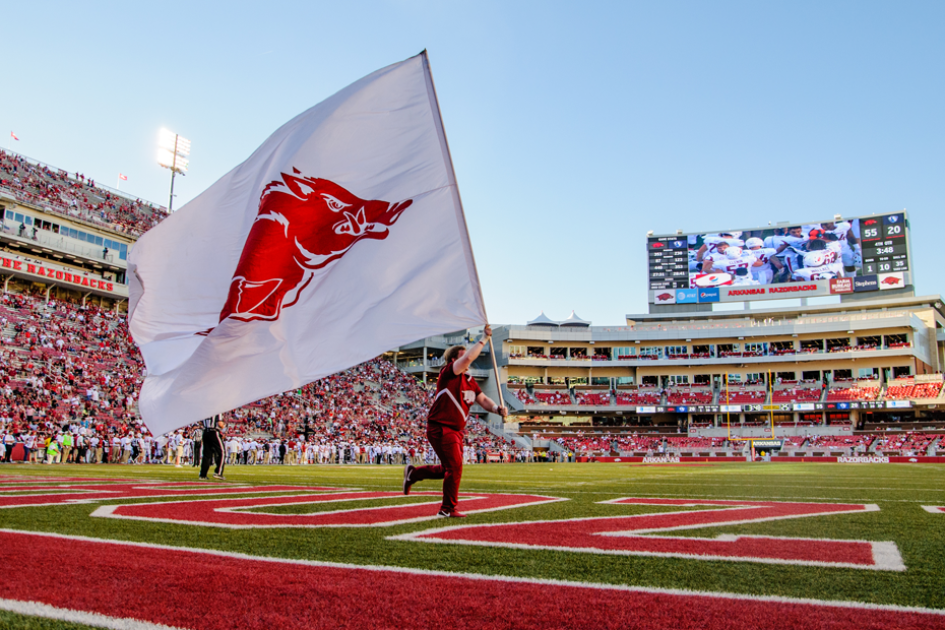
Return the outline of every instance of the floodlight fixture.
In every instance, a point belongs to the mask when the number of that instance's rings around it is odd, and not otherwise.
[[[176,174],[185,175],[189,167],[189,157],[191,149],[191,141],[169,130],[163,128],[159,131],[157,159],[160,166],[171,169],[171,182],[168,211],[173,212],[174,184]]]

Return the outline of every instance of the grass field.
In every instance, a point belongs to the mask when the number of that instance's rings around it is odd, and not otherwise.
[[[9,536],[4,541],[7,582],[0,582],[2,601],[35,601],[18,580],[17,532],[37,532],[201,550],[296,561],[315,561],[304,567],[381,567],[423,572],[424,578],[449,583],[449,574],[526,578],[513,583],[536,588],[545,580],[582,584],[643,587],[642,592],[680,591],[731,596],[737,610],[741,595],[760,596],[770,601],[810,600],[945,610],[945,513],[928,512],[923,506],[945,506],[945,465],[741,464],[663,466],[618,464],[540,464],[467,466],[461,490],[466,495],[523,495],[567,499],[470,514],[466,519],[413,520],[435,514],[437,497],[415,492],[438,491],[438,481],[417,484],[411,497],[395,495],[401,488],[402,468],[382,466],[228,467],[226,485],[327,487],[365,491],[341,501],[289,499],[279,505],[258,507],[273,498],[326,492],[285,489],[263,495],[239,488],[214,507],[244,504],[235,497],[251,498],[236,514],[242,529],[140,517],[155,506],[131,508],[132,504],[180,503],[160,513],[186,519],[205,501],[221,498],[196,495],[91,499],[89,503],[0,508],[0,526]],[[89,490],[54,478],[95,478],[94,489],[112,487],[107,478],[156,482],[196,482],[195,469],[160,466],[6,466],[0,470],[0,500],[42,502],[66,491],[72,500]],[[63,575],[62,590],[81,603],[95,589],[120,591],[160,573],[160,558],[142,559],[136,571],[97,583]],[[450,613],[457,627],[526,627],[528,598],[508,601],[508,618],[467,618],[479,603],[472,592],[472,608]],[[10,604],[0,614],[0,628],[74,628],[90,626],[26,615]],[[324,616],[303,627],[329,627],[328,621],[348,620],[348,627],[363,627],[357,612],[321,597]],[[65,556],[55,550],[44,571],[56,574],[64,563],[97,564],[101,551],[82,561],[80,543],[67,541]],[[280,584],[254,582],[253,570],[240,577],[230,571],[237,588],[279,596]],[[177,627],[216,627],[186,611],[151,621]],[[647,500],[732,501],[721,505],[601,503],[627,497]],[[635,523],[650,523],[636,538],[578,531],[581,527],[607,525],[610,532],[641,528]],[[402,514],[393,525],[347,526],[343,519],[391,520],[390,514]],[[131,594],[120,614],[104,613],[107,617],[141,619]],[[599,627],[576,616],[544,627]],[[331,527],[272,527],[281,518],[296,523],[332,523]],[[107,505],[121,505],[110,518],[90,515]],[[863,556],[863,542],[884,544],[872,557]],[[925,627],[945,627],[945,616],[929,615]],[[815,508],[843,503],[837,514],[819,514]],[[522,523],[532,525],[477,528],[473,525]],[[810,627],[823,627],[825,622],[810,612]],[[649,514],[667,517],[616,520],[620,517]],[[373,608],[395,605],[392,600],[372,602]],[[29,539],[23,544],[30,548],[48,539]],[[736,627],[744,622],[732,619],[718,627]],[[631,602],[637,591],[631,589],[620,596]],[[258,622],[258,627],[274,627],[271,620]],[[16,478],[24,475],[37,478],[27,483]],[[744,502],[767,502],[757,508]],[[662,627],[649,621],[640,627]],[[189,580],[186,569],[178,580]]]

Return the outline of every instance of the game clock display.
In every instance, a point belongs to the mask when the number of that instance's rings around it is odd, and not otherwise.
[[[906,223],[904,214],[900,213],[883,216],[866,218],[859,220],[862,245],[862,275],[868,275],[905,271],[909,270],[907,245],[906,240]]]
[[[650,290],[655,290],[685,288],[689,287],[689,250],[687,238],[660,237],[648,239],[648,250],[649,286]]]

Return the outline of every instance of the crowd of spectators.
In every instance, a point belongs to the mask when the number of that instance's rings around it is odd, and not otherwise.
[[[48,209],[56,213],[97,223],[114,230],[136,236],[142,234],[167,216],[166,210],[139,199],[132,199],[96,185],[95,181],[80,173],[71,174],[63,170],[28,160],[17,154],[0,150],[0,188],[5,188],[19,200]]]
[[[95,306],[49,301],[34,296],[6,293],[0,299],[0,426],[5,440],[25,447],[34,461],[90,463],[97,461],[132,463],[193,461],[198,427],[188,427],[168,436],[153,437],[136,415],[136,397],[142,382],[143,364],[122,316]],[[408,457],[427,462],[434,456],[426,440],[426,415],[432,400],[433,385],[425,385],[380,357],[290,392],[272,396],[225,414],[228,448],[237,448],[233,461],[249,461],[243,452],[267,452],[253,457],[253,462],[288,463],[401,463]],[[467,429],[467,461],[519,461],[528,457],[512,441],[495,435],[474,418]],[[47,456],[49,443],[54,443],[51,461]]]

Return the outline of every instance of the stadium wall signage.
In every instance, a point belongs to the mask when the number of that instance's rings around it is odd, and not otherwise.
[[[855,292],[876,291],[903,287],[906,281],[902,273],[890,280],[876,275],[859,277],[838,278],[801,283],[793,283],[769,285],[722,286],[709,288],[650,291],[650,302],[656,304],[680,304],[725,302],[742,302],[752,300],[762,300],[783,299],[795,296],[812,297],[849,294]]]
[[[76,285],[115,293],[114,283],[96,279],[86,276],[54,269],[53,268],[4,257],[0,257],[0,267],[43,277],[49,279],[53,279],[61,283],[69,285]]]
[[[866,463],[873,463],[886,464],[890,463],[890,458],[881,456],[851,456],[847,457],[840,457],[837,459],[838,463],[851,463],[855,464]]]

